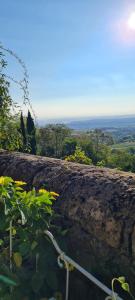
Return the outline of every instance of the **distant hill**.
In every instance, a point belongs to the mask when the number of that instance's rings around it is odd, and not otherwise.
[[[64,123],[65,124],[72,129],[79,130],[86,130],[98,128],[112,131],[112,129],[125,128],[131,128],[129,129],[135,128],[135,115],[130,115],[126,116],[117,116],[95,117],[79,118],[55,119],[45,120],[47,119],[40,119],[39,122],[39,126],[44,126],[48,124],[60,124]]]
[[[68,127],[69,127],[76,130],[86,130],[98,128],[105,129],[121,128],[126,128],[128,127],[135,128],[135,116],[125,116],[121,117],[112,117],[92,118],[85,120],[79,120],[68,122],[66,123]]]

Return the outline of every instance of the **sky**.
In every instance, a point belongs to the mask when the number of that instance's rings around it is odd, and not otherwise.
[[[39,0],[1,0],[0,21],[0,40],[4,47],[8,48],[16,52],[19,57],[24,61],[27,67],[29,75],[29,85],[30,97],[35,114],[39,119],[62,118],[78,118],[91,116],[120,115],[135,114],[135,21],[133,17],[135,10],[135,0]],[[7,73],[19,81],[23,76],[21,68],[13,58],[7,56],[8,64],[7,69]],[[11,91],[13,98],[22,104],[22,94],[18,87],[11,84]]]

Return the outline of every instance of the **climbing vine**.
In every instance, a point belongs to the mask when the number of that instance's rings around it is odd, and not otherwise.
[[[0,45],[0,100],[0,148],[11,150],[18,150],[23,148],[23,138],[19,129],[20,125],[20,111],[23,109],[18,104],[14,102],[10,95],[10,94],[9,90],[12,82],[13,82],[19,86],[23,93],[23,101],[22,106],[25,105],[31,112],[35,120],[37,120],[36,119],[32,106],[29,96],[28,79],[28,74],[27,69],[23,61],[16,54],[16,53],[11,50],[6,48],[1,44]],[[8,54],[7,53],[13,57],[11,58],[15,58],[19,65],[21,66],[22,70],[23,78],[20,80],[18,80],[12,76],[7,75],[7,65],[8,67],[7,60],[5,54]]]

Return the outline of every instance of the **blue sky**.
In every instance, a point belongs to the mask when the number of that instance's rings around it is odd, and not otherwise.
[[[135,4],[134,0],[53,0],[6,0],[1,2],[1,15],[0,19],[1,37],[1,41],[4,46],[13,50],[22,58],[26,65],[30,76],[30,96],[32,104],[38,118],[81,117],[97,115],[135,114],[135,31],[128,28],[128,20],[130,16],[135,10]],[[9,59],[8,73],[19,79],[21,77],[20,67],[13,60]],[[12,87],[13,97],[21,102],[21,92]]]

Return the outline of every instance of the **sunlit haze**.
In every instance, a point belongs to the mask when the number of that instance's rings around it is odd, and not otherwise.
[[[131,14],[128,20],[128,25],[130,29],[135,30],[135,12],[131,13]]]

